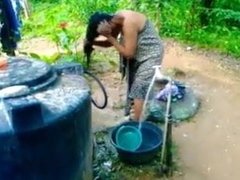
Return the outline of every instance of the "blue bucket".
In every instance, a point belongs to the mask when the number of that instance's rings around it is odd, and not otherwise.
[[[137,127],[125,125],[123,125],[117,130],[116,135],[116,144],[121,148],[128,151],[135,151],[141,146],[142,142],[142,134]]]
[[[131,164],[143,164],[148,162],[153,159],[161,147],[163,140],[163,134],[162,130],[158,126],[153,123],[149,122],[146,121],[142,122],[142,126],[140,130],[138,129],[139,125],[139,122],[129,121],[127,121],[117,126],[111,131],[110,140],[113,145],[116,149],[118,153],[119,158],[124,162]],[[140,132],[142,140],[141,145],[138,149],[133,151],[131,150],[126,150],[130,148],[128,147],[124,149],[118,145],[119,141],[117,144],[117,135],[120,131],[119,130],[122,126],[126,127],[122,129],[124,129],[129,126],[134,128]],[[135,146],[134,150],[137,147]],[[119,135],[118,138],[120,137]]]

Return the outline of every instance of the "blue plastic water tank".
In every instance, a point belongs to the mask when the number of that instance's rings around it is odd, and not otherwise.
[[[89,88],[82,76],[82,71],[81,66],[75,67],[71,67],[73,71],[69,71],[69,67],[62,67],[58,69],[48,65],[43,62],[24,58],[8,58],[8,67],[4,70],[0,70],[0,131],[0,180],[7,180],[83,180],[92,178],[92,144],[91,121],[91,100]]]

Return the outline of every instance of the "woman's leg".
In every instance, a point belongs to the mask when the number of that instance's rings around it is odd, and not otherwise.
[[[133,109],[134,113],[133,111],[134,118],[133,116],[134,119],[133,120],[139,121],[143,119],[140,119],[142,114],[142,111],[144,100],[140,99],[134,99]]]

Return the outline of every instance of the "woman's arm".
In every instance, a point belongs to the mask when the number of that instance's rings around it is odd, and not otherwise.
[[[112,36],[111,35],[107,36],[108,41],[115,47],[120,54],[127,58],[131,58],[134,57],[136,51],[137,45],[137,40],[138,30],[137,32],[136,27],[130,25],[126,28],[125,26],[123,29],[123,43],[121,44]]]
[[[99,36],[101,37],[95,39],[93,43],[93,45],[104,47],[110,47],[114,45],[110,42],[108,40],[105,36],[101,36],[103,37]],[[111,36],[115,38],[116,39],[118,35],[119,34],[115,32],[111,32]]]
[[[130,58],[134,57],[136,50],[137,45],[137,41],[138,31],[136,26],[133,22],[125,23],[123,26],[121,31],[123,35],[123,43],[120,44],[117,40],[112,33],[112,30],[110,25],[108,22],[104,21],[105,22],[101,22],[97,30],[99,33],[100,34],[106,37],[109,42],[115,47],[118,52],[126,58]]]

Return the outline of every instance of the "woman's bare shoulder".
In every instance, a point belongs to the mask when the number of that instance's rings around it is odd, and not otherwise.
[[[124,27],[123,27],[126,31],[128,28],[132,28],[138,31],[140,31],[143,27],[145,23],[146,19],[146,16],[144,14],[137,12],[129,10],[122,10],[118,12],[118,15],[123,16],[125,20],[124,21]]]

